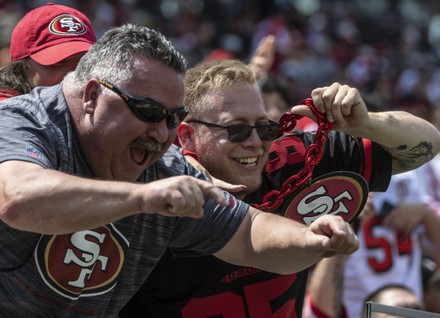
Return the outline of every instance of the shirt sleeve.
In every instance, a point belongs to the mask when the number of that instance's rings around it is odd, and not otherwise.
[[[316,132],[286,134],[286,135],[272,143],[268,158],[268,163],[266,166],[266,172],[269,184],[276,186],[283,183],[289,177],[296,174],[308,164],[313,170],[313,179],[331,172],[342,171],[348,171],[356,173],[360,175],[367,181],[370,191],[384,191],[388,186],[392,172],[392,159],[390,154],[384,150],[381,146],[366,139],[358,138],[334,131],[330,131],[322,148],[314,148],[313,156],[317,156],[322,150],[322,156],[316,165],[311,166],[310,162],[315,161],[315,157],[309,158],[308,150],[315,140],[316,136]]]
[[[214,199],[208,198],[203,206],[204,210],[204,217],[197,219],[187,217],[177,218],[170,243],[170,247],[173,253],[177,256],[191,256],[210,255],[220,250],[233,236],[241,224],[249,209],[249,205],[241,200],[237,200],[234,196],[224,190],[223,192],[229,203],[227,207],[220,206]],[[179,154],[173,158],[178,160],[180,164],[186,164],[186,174],[203,179],[207,179],[204,175],[193,167]]]
[[[217,202],[212,199],[208,199],[204,206],[204,215],[201,219],[185,218],[179,218],[175,227],[170,245],[175,256],[186,256],[209,255],[215,253],[225,246],[227,242],[231,239],[241,224],[248,210],[249,206],[245,203],[234,198],[231,194],[224,192],[225,196],[229,199],[231,205],[227,207],[220,206]]]
[[[370,191],[385,191],[390,181],[392,173],[392,157],[382,146],[367,139],[354,137],[340,132],[331,131],[328,135],[324,148],[324,155],[316,169],[316,173],[321,174],[325,172],[341,170],[351,171],[359,174],[367,181]]]
[[[1,102],[0,131],[0,147],[2,150],[0,153],[0,162],[11,160],[17,160],[35,163],[45,168],[52,168],[56,166],[56,152],[52,138],[57,133],[46,125],[47,121],[41,120],[41,111],[33,106],[35,104],[30,101],[32,95],[24,95],[18,97],[5,100]]]

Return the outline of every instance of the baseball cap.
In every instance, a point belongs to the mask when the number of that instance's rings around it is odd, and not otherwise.
[[[227,50],[223,49],[214,49],[203,59],[204,61],[213,60],[230,59],[234,59],[235,57],[233,53]]]
[[[28,12],[18,23],[15,27],[12,32],[10,47],[10,57],[12,62],[28,57],[32,58],[36,62],[43,65],[53,65],[75,54],[88,51],[92,44],[97,40],[89,20],[84,14],[77,10],[67,6],[50,3],[34,9]]]

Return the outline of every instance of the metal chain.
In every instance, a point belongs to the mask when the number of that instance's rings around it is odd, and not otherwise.
[[[329,122],[328,121],[324,114],[320,113],[314,104],[312,98],[307,98],[300,103],[304,105],[307,105],[316,116],[318,126],[314,142],[309,147],[306,152],[304,167],[297,174],[290,177],[284,182],[279,190],[272,190],[264,196],[261,204],[253,204],[252,206],[265,211],[272,211],[278,208],[283,202],[286,197],[309,181],[311,179],[315,166],[318,165],[323,155],[325,141],[330,130],[333,128],[334,124]],[[280,119],[280,124],[279,136],[282,136],[286,132],[290,132],[295,128],[297,121],[303,117],[289,113],[285,113]]]

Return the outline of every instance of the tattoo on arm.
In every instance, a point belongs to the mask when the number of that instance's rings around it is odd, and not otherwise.
[[[414,169],[420,166],[433,158],[435,155],[432,151],[432,143],[423,141],[418,145],[414,147],[409,149],[407,145],[401,145],[397,147],[393,148],[385,148],[394,158],[393,163],[393,173],[399,173]]]

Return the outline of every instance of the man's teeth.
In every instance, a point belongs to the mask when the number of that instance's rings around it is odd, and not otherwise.
[[[256,164],[257,162],[257,157],[254,157],[250,158],[238,158],[235,160],[242,164]]]

